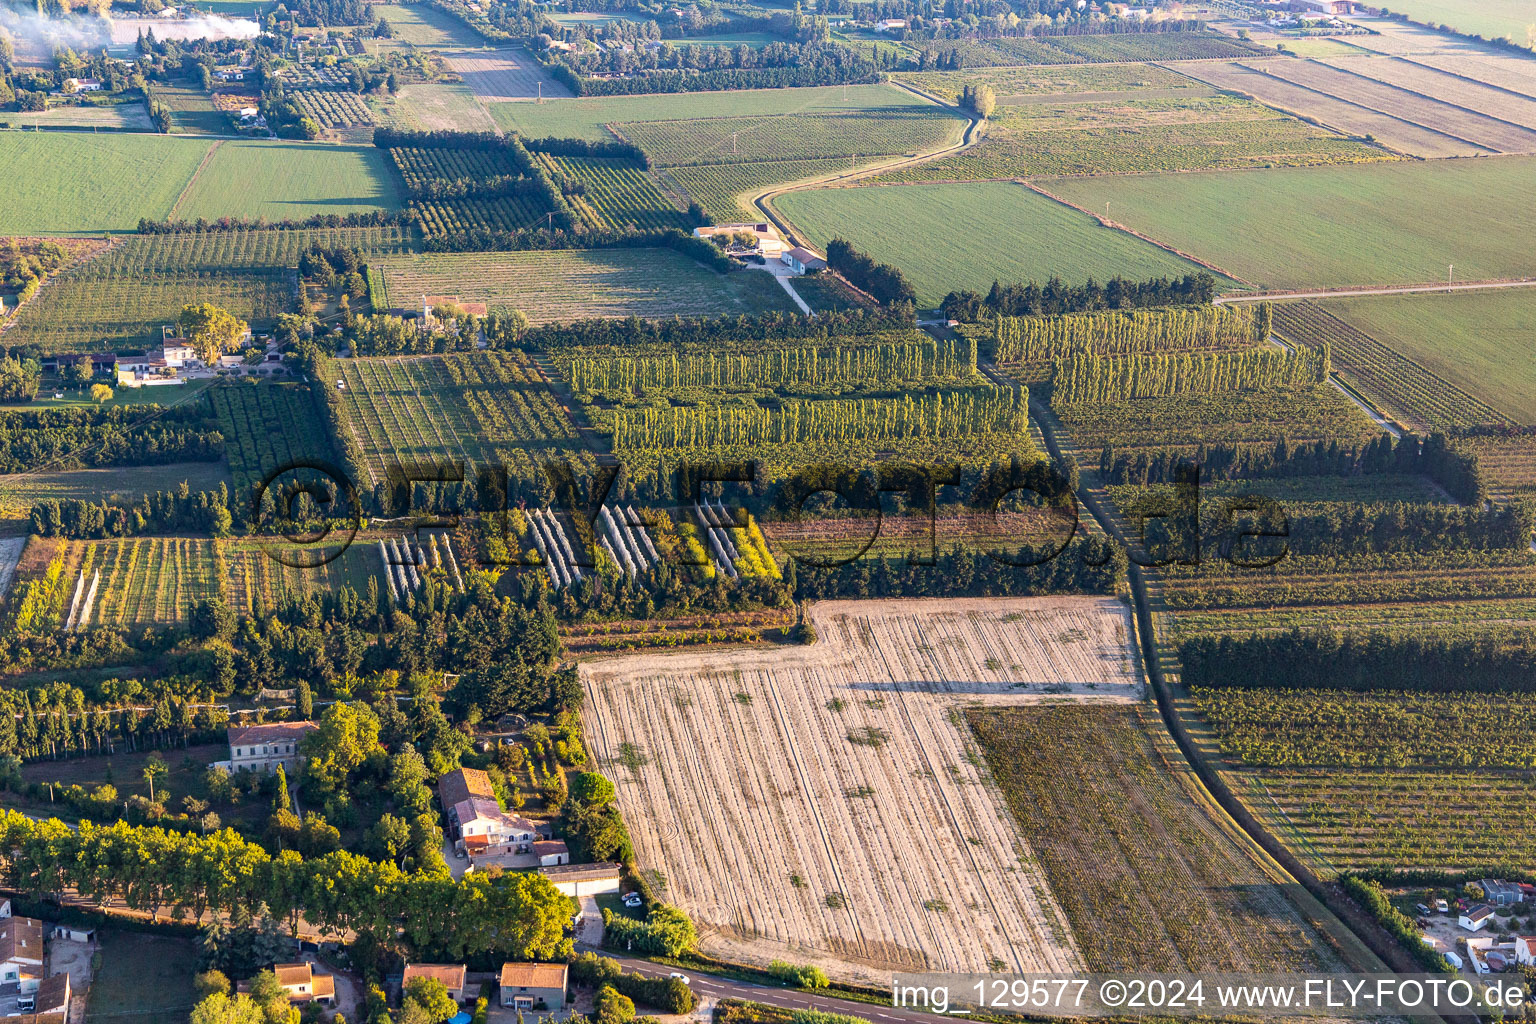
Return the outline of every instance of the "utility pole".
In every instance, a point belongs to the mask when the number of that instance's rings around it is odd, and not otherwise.
[[[542,80],[537,83],[538,90],[536,104],[542,104]]]
[[[1448,286],[1452,285],[1453,278],[1454,264],[1448,264]]]
[[[733,155],[737,155],[737,137],[738,133],[734,132],[732,133],[733,147]]]

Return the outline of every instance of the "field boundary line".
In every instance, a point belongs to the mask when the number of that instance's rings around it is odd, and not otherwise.
[[[1367,286],[1346,286],[1309,290],[1279,291],[1263,291],[1215,297],[1212,301],[1215,305],[1281,299],[1309,299],[1404,294],[1470,291],[1525,287],[1536,287],[1536,278],[1512,278],[1448,284],[1422,284]]]
[[[202,159],[189,178],[178,195],[166,217],[167,221],[174,221],[180,207],[217,150],[223,145],[226,139],[216,139],[205,153]]]
[[[1402,54],[1389,54],[1390,58],[1408,64],[1426,69],[1519,98],[1527,100],[1536,100],[1536,97],[1495,83],[1475,78],[1453,71],[1427,64],[1408,55]],[[1365,51],[1373,54],[1377,51]]]
[[[1200,257],[1193,255],[1070,201],[1049,191],[1040,185],[1025,179],[1013,179],[1019,184],[1060,204],[1091,216],[1103,227],[1123,232],[1154,245],[1168,252],[1250,287],[1256,287],[1255,283]]]
[[[1476,116],[1485,118],[1514,128],[1522,132],[1536,136],[1536,132],[1528,126],[1451,101],[1444,99],[1346,67],[1340,67],[1318,58],[1307,58],[1310,62],[1393,89]],[[1429,70],[1438,72],[1438,70],[1425,65],[1418,65]],[[1484,84],[1472,79],[1464,79],[1475,84]],[[1509,153],[1508,149],[1496,152]]]
[[[1380,115],[1431,133],[1446,137],[1489,154],[1499,155],[1502,151],[1459,135],[1447,130],[1428,125],[1399,114],[1331,93],[1321,88],[1301,83],[1258,67],[1252,67],[1246,64],[1235,65],[1287,84],[1293,87]],[[1348,73],[1308,58],[1306,62],[1341,73]],[[1376,81],[1365,76],[1355,76],[1367,81]]]

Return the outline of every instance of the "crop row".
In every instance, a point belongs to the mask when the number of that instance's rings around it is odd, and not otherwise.
[[[937,40],[924,48],[938,55],[958,51],[966,68],[1004,66],[1195,59],[1226,59],[1253,55],[1253,47],[1215,34],[1180,32],[1031,38],[1008,38],[966,41]]]
[[[89,624],[93,626],[130,626],[185,621],[196,603],[218,597],[224,575],[213,540],[174,537],[170,538],[138,538],[84,543],[79,565],[88,583],[99,568],[101,577]]]
[[[538,158],[551,173],[568,181],[580,183],[583,192],[568,197],[573,207],[586,223],[601,230],[633,228],[639,230],[657,230],[672,227],[687,230],[693,225],[660,190],[656,183],[638,162],[627,158],[575,157],[539,153]]]
[[[504,150],[401,147],[393,147],[387,150],[408,188],[414,190],[426,188],[433,181],[454,181],[480,179],[513,175],[517,172]]]
[[[542,220],[547,213],[538,200],[530,196],[498,196],[493,198],[434,201],[412,200],[409,204],[410,215],[419,223],[425,238],[459,234],[471,230],[513,231],[528,227]]]
[[[341,128],[374,124],[373,114],[364,100],[354,92],[337,90],[297,90],[292,95],[302,112],[314,120],[323,129]]]
[[[254,486],[267,479],[268,475],[306,461],[329,461],[330,445],[308,386],[265,385],[218,387],[207,392],[225,440],[225,449],[234,479],[236,500],[246,500]]]
[[[1363,392],[1413,423],[1438,428],[1510,421],[1495,409],[1369,335],[1310,302],[1279,305],[1275,310],[1275,330],[1290,341],[1316,350],[1329,345],[1335,367],[1359,385]]]

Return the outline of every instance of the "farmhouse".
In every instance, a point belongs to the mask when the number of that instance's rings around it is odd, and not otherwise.
[[[306,721],[231,727],[227,733],[230,750],[230,759],[213,765],[232,771],[271,771],[281,764],[287,772],[299,765],[303,759],[298,750],[301,739],[319,727]]]
[[[880,32],[884,32],[904,30],[908,27],[908,21],[905,19],[882,19],[875,24],[875,31]]]
[[[567,965],[548,963],[520,963],[506,962],[501,969],[499,979],[501,1005],[521,1012],[532,1011],[560,1012],[565,1007]]]
[[[442,982],[448,993],[456,1002],[463,1002],[467,971],[466,964],[406,964],[402,976],[402,988],[416,978],[430,978]]]
[[[810,250],[797,246],[785,250],[781,257],[782,262],[789,267],[797,274],[804,274],[810,271],[824,269],[827,265],[825,260]]]
[[[733,243],[727,247],[728,254],[740,256],[761,256],[767,259],[781,259],[786,246],[782,238],[771,224],[765,222],[710,225],[694,229],[694,236],[708,240],[720,235],[751,236],[756,237],[756,245],[751,247],[743,244]]]
[[[70,976],[66,971],[46,977],[38,986],[34,1000],[34,1014],[38,1017],[51,1014],[67,1015],[72,994]]]
[[[1355,12],[1353,0],[1294,0],[1291,8],[1312,12],[1318,12],[1331,15],[1351,15]]]
[[[1477,904],[1469,907],[1459,915],[1458,922],[1460,927],[1469,931],[1478,931],[1485,927],[1493,918],[1493,910],[1485,904]]]
[[[335,1000],[335,978],[328,974],[314,974],[311,963],[306,962],[274,964],[272,969],[280,985],[287,993],[290,1003],[299,1005],[315,1002],[330,1004]],[[241,982],[242,990],[248,989],[248,982]]]
[[[447,821],[449,836],[454,839],[456,850],[473,858],[502,856],[507,854],[530,853],[539,836],[536,824],[523,818],[509,815],[500,809],[486,772],[473,769],[457,769],[439,779],[439,795]]]
[[[92,79],[68,78],[63,82],[64,91],[68,93],[89,92],[99,91],[103,88],[100,81]]]
[[[1502,879],[1485,879],[1478,882],[1487,903],[1497,907],[1512,906],[1522,901],[1524,896],[1520,886]]]
[[[42,921],[17,916],[0,919],[0,993],[36,992],[44,978],[44,934]]]
[[[620,888],[622,865],[615,862],[573,865],[569,863],[540,867],[539,871],[562,893],[573,898],[585,896],[618,892]]]

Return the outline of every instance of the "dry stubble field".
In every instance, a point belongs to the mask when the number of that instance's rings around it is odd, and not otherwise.
[[[1131,651],[1130,610],[1115,598],[823,602],[810,613],[821,641],[809,648],[625,658],[584,664],[586,734],[604,771],[612,774],[641,866],[661,873],[665,898],[684,908],[700,927],[703,950],[730,960],[761,963],[775,957],[817,963],[838,979],[885,984],[890,971],[1077,970],[1084,962],[1065,916],[1020,836],[964,720],[964,707],[1069,700],[1124,703],[1142,698],[1143,686]]]

